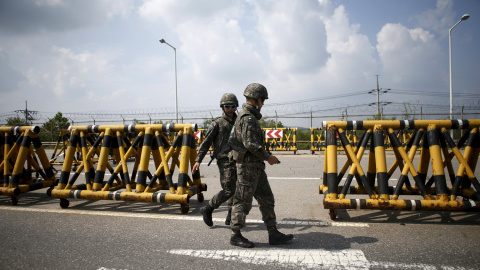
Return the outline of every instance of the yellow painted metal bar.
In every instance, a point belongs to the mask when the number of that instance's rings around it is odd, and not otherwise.
[[[372,199],[342,199],[332,200],[325,197],[324,204],[324,209],[365,209],[388,210],[426,211],[473,211],[477,212],[480,211],[480,202],[470,201],[455,201],[433,200],[393,200],[387,201]]]
[[[30,148],[32,131],[28,129],[23,132],[23,138],[19,151],[14,167],[10,181],[9,187],[15,188],[18,187],[20,178],[24,167],[25,161],[27,160],[27,156],[29,152]]]
[[[141,202],[139,201],[147,202],[172,203],[187,204],[189,201],[189,195],[187,194],[179,195],[181,194],[159,193],[139,193],[135,192],[105,191],[81,190],[52,190],[51,196],[55,198],[75,198],[79,199],[100,200],[111,200],[132,201]]]
[[[109,129],[113,132],[119,131],[123,132],[127,131],[132,132],[139,132],[143,131],[146,132],[146,129],[158,130],[163,132],[178,132],[185,129],[188,129],[192,131],[197,131],[198,128],[196,124],[138,124],[134,125],[96,125],[92,126],[86,125],[80,126],[76,126],[70,127],[79,131],[94,132],[100,132],[105,131]]]
[[[179,171],[177,191],[178,194],[184,194],[186,193],[186,189],[189,178],[188,173],[188,168],[190,156],[190,142],[192,137],[192,133],[191,129],[184,129],[183,139],[182,140],[181,155],[180,160]]]
[[[143,143],[138,172],[137,183],[136,188],[136,192],[144,192],[145,189],[147,185],[146,184],[146,178],[147,178],[149,162],[150,158],[150,154],[153,141],[153,130],[151,127],[147,127],[145,130],[144,142]]]
[[[338,197],[337,169],[337,145],[336,134],[337,130],[335,127],[331,127],[327,130],[326,149],[326,153],[328,160],[326,158],[327,168],[327,178],[328,192],[325,197],[329,199],[337,199]]]
[[[108,162],[108,160],[110,149],[112,137],[112,130],[108,128],[105,131],[105,133],[99,157],[96,171],[95,175],[95,179],[92,188],[93,191],[99,191],[102,189],[103,185],[103,181]]]
[[[59,182],[57,186],[57,189],[63,189],[66,187],[69,177],[72,166],[73,161],[77,144],[78,137],[80,132],[74,129],[73,129],[71,130],[70,139],[68,145],[67,150],[64,156],[64,160],[60,177]]]
[[[446,182],[446,178],[444,173],[443,158],[442,160],[440,145],[437,128],[434,124],[427,127],[427,134],[429,146],[429,150],[432,164],[433,177],[435,182],[436,196],[437,200],[447,201],[449,200]]]
[[[326,121],[324,125],[328,127],[333,125],[346,130],[374,128],[377,125],[381,125],[384,129],[389,128],[398,129],[404,129],[413,125],[415,129],[423,128],[427,129],[429,125],[434,125],[438,128],[445,128],[449,129],[458,125],[458,120],[416,120],[412,121],[404,120],[368,120],[366,121]],[[480,120],[473,119],[475,120],[468,120],[468,124],[469,128],[480,127]],[[356,128],[352,128],[353,122],[355,122]]]

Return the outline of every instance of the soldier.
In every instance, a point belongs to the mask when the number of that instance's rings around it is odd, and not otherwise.
[[[270,187],[265,170],[265,160],[271,165],[280,163],[278,159],[265,150],[263,135],[259,122],[262,117],[260,112],[265,100],[269,98],[267,90],[263,85],[256,83],[252,83],[245,88],[244,95],[246,98],[246,103],[237,118],[232,135],[229,141],[230,146],[234,149],[233,156],[237,163],[238,180],[233,201],[232,218],[232,233],[230,241],[231,245],[247,248],[253,248],[255,244],[241,235],[240,231],[245,225],[246,217],[251,209],[253,197],[257,200],[262,215],[262,219],[267,227],[270,245],[283,244],[293,239],[293,234],[286,235],[278,231],[276,227],[276,217],[274,209],[274,196]]]
[[[213,226],[212,215],[213,210],[218,208],[220,205],[228,200],[228,213],[225,222],[226,225],[230,225],[232,206],[232,198],[235,191],[237,178],[235,161],[233,161],[225,150],[228,146],[228,139],[237,116],[235,112],[238,105],[238,101],[235,95],[231,93],[226,93],[221,97],[220,106],[223,111],[223,115],[213,120],[206,132],[205,139],[200,146],[196,160],[192,170],[192,175],[198,170],[202,161],[212,144],[213,148],[212,160],[216,157],[220,176],[220,181],[222,188],[218,193],[214,195],[207,205],[201,207],[201,212],[205,223],[209,226]]]

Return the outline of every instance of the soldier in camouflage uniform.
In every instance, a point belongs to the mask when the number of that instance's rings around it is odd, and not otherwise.
[[[263,134],[259,122],[262,117],[260,111],[264,102],[268,97],[267,89],[262,85],[257,83],[252,83],[246,87],[244,92],[247,102],[243,107],[236,120],[232,137],[229,142],[234,149],[233,155],[237,163],[238,180],[233,201],[232,220],[231,224],[232,232],[230,243],[233,245],[246,248],[250,248],[254,247],[254,243],[245,238],[241,235],[240,231],[245,225],[246,217],[251,209],[253,197],[257,200],[262,215],[262,219],[267,227],[269,238],[269,244],[273,245],[286,243],[294,238],[292,234],[286,235],[278,231],[276,227],[276,217],[274,209],[274,196],[270,187],[265,170],[265,160],[271,165],[280,163],[278,159],[265,150]],[[239,142],[234,144],[233,141]]]
[[[236,119],[236,115],[235,111],[238,106],[238,101],[235,95],[231,93],[226,93],[221,97],[220,106],[224,112],[222,116],[213,120],[206,132],[204,141],[200,145],[195,163],[192,170],[192,174],[196,172],[199,168],[201,163],[213,143],[213,151],[212,160],[216,157],[220,176],[220,181],[222,189],[210,200],[208,205],[202,206],[201,211],[204,222],[209,226],[213,226],[212,215],[213,210],[218,208],[220,205],[228,200],[228,213],[225,222],[226,225],[230,225],[232,206],[232,198],[235,191],[237,178],[236,167],[235,162],[229,158],[229,152],[224,152],[228,145],[228,139]]]

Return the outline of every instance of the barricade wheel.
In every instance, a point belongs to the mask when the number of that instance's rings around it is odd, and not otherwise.
[[[197,197],[198,202],[202,203],[204,201],[204,197],[203,193],[199,193],[198,192]]]
[[[182,204],[180,205],[181,211],[182,214],[187,214],[189,211],[189,205],[187,204]]]
[[[64,209],[69,207],[69,201],[67,199],[61,198],[60,199],[60,204],[61,208],[62,208]]]
[[[15,196],[11,196],[11,202],[13,206],[14,206],[18,204],[18,198]]]
[[[329,211],[329,215],[331,220],[335,220],[337,216],[337,211],[334,209],[330,209]]]

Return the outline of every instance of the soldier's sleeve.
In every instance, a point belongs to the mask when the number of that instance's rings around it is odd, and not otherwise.
[[[203,160],[219,131],[218,124],[214,121],[213,121],[208,128],[205,134],[205,138],[203,142],[201,144],[199,148],[195,162],[197,162],[201,163]]]
[[[257,123],[251,116],[246,116],[244,122],[244,132],[242,132],[242,140],[246,149],[257,157],[262,160],[267,160],[269,155],[265,150],[263,146],[262,141],[259,141],[259,138],[256,133],[256,127]]]

